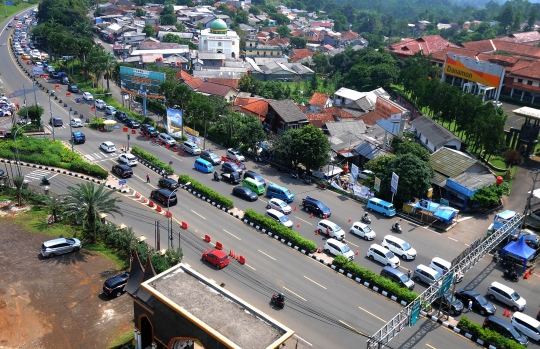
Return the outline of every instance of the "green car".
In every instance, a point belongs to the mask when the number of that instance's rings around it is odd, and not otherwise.
[[[251,190],[259,195],[261,195],[265,193],[265,189],[263,184],[254,180],[250,178],[245,178],[242,182],[242,186],[247,188]]]

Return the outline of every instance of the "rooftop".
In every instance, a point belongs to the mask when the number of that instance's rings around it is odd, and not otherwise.
[[[426,137],[436,148],[443,145],[448,142],[452,140],[460,140],[447,129],[425,116],[422,116],[410,122],[410,123],[414,128],[419,133]]]
[[[154,277],[141,285],[141,288],[146,290],[156,299],[167,305],[172,309],[207,331],[211,336],[218,338],[229,348],[276,348],[288,338],[292,336],[294,332],[269,316],[218,285],[214,281],[207,278],[192,269],[187,265],[182,263]]]

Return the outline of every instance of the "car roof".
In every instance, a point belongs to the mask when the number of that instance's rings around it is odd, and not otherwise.
[[[105,144],[109,146],[113,145],[115,144],[110,141],[106,141],[102,143]]]
[[[123,169],[127,169],[131,170],[131,167],[125,164],[115,164],[115,166],[117,166]]]
[[[135,158],[136,160],[136,156],[132,155],[134,154],[125,153],[120,155],[128,158],[131,159]]]
[[[205,253],[211,253],[215,255],[219,258],[224,257],[228,256],[227,255],[224,251],[217,249],[212,248],[207,250],[206,249]]]
[[[50,240],[44,242],[43,245],[48,246],[55,245],[59,243],[63,243],[67,241],[67,239],[65,238],[59,238]]]
[[[332,238],[330,238],[326,240],[326,242],[330,242],[336,244],[336,245],[345,246],[345,243],[344,243]]]
[[[233,190],[248,192],[253,192],[250,189],[242,186],[237,186],[233,188],[235,189]]]

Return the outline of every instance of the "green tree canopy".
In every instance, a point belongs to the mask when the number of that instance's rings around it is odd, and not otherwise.
[[[307,39],[304,37],[291,37],[290,40],[290,42],[294,49],[295,48],[299,48],[301,49],[306,47],[307,43]]]
[[[430,154],[428,150],[418,143],[414,141],[410,140],[400,140],[394,146],[394,153],[397,157],[399,155],[412,154],[416,156],[425,162],[429,163],[430,159]]]
[[[152,26],[153,25],[148,24],[146,25],[145,25],[142,31],[148,37],[153,37],[155,34],[155,32]]]
[[[285,166],[296,166],[301,163],[309,170],[319,169],[327,162],[330,149],[329,141],[321,130],[310,125],[306,125],[300,129],[289,129],[280,137],[275,140],[272,150],[275,158],[282,162]]]
[[[141,17],[145,16],[146,13],[144,9],[142,8],[137,8],[134,13],[135,17]]]
[[[483,207],[488,208],[494,205],[499,203],[503,195],[508,195],[510,190],[509,185],[505,182],[501,183],[503,184],[498,185],[496,184],[478,189],[470,199],[477,202]]]
[[[31,105],[31,106],[20,108],[17,112],[17,114],[21,120],[26,118],[26,111],[28,108],[28,117],[32,123],[36,125],[40,125],[41,117],[42,116],[44,112],[44,108],[38,105]]]
[[[244,124],[238,131],[236,135],[237,141],[243,144],[255,154],[257,150],[257,144],[262,141],[266,140],[266,133],[261,122],[258,118],[248,115],[244,117],[246,121]]]
[[[290,37],[290,33],[291,33],[290,29],[286,26],[282,25],[284,26],[279,26],[276,30],[276,31],[280,36],[281,38],[285,38]]]

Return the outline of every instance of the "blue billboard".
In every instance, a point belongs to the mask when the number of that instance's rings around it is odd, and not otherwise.
[[[157,94],[158,90],[158,86],[165,81],[165,74],[163,73],[145,70],[122,66],[120,68],[120,73],[121,85],[124,89],[141,94],[145,92],[149,94]]]

